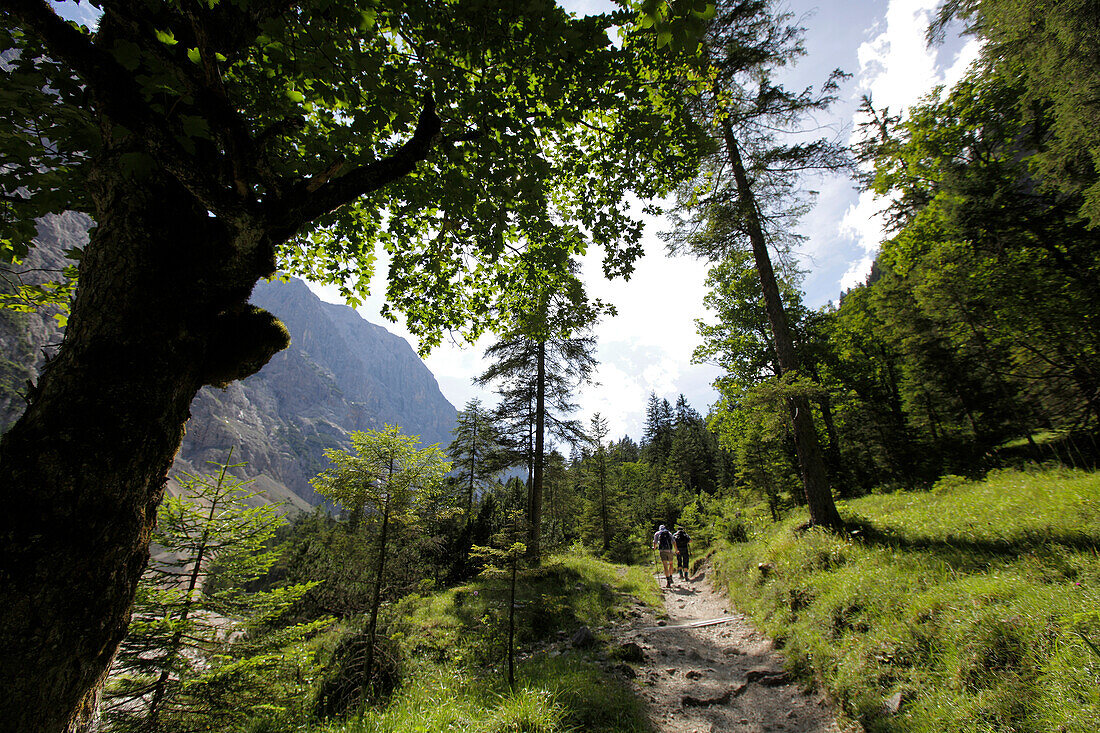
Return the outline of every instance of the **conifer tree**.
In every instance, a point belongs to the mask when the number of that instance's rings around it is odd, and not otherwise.
[[[610,502],[608,480],[608,463],[607,446],[603,443],[608,433],[607,419],[597,412],[591,417],[588,438],[593,450],[591,459],[592,465],[592,478],[596,492],[595,497],[598,502],[603,553],[607,553],[611,550],[610,537]]]
[[[642,448],[644,454],[649,461],[656,466],[663,466],[668,459],[672,444],[673,419],[671,406],[667,399],[659,399],[656,394],[651,392],[646,408],[646,420],[643,433]]]
[[[789,25],[790,16],[779,13],[773,0],[726,0],[718,4],[703,41],[701,79],[688,90],[697,119],[708,127],[714,150],[693,181],[680,189],[680,218],[677,229],[669,239],[671,250],[689,252],[719,263],[730,253],[747,248],[753,255],[780,373],[797,376],[800,366],[769,248],[775,248],[783,258],[793,238],[790,226],[803,208],[796,189],[800,176],[808,171],[837,168],[845,164],[839,146],[821,138],[802,143],[779,137],[779,132],[796,133],[813,112],[826,108],[833,101],[841,71],[834,71],[818,93],[811,89],[794,93],[773,82],[776,70],[804,53],[800,29]],[[808,398],[796,390],[787,399],[811,522],[832,528],[842,525],[832,497]]]
[[[224,725],[232,713],[222,705],[211,710],[202,698],[204,682],[215,678],[245,652],[258,653],[256,644],[227,642],[231,629],[243,630],[273,620],[305,594],[313,584],[301,584],[260,592],[248,592],[247,585],[268,571],[279,555],[265,546],[285,520],[280,506],[263,503],[262,493],[249,489],[252,480],[243,480],[230,473],[248,464],[232,464],[232,449],[225,463],[217,464],[215,474],[180,474],[182,495],[167,498],[161,505],[153,541],[160,549],[143,576],[137,592],[131,625],[113,666],[113,677],[105,692],[101,713],[104,730],[112,733],[169,731],[210,725],[218,717]],[[239,712],[247,712],[249,704],[261,704],[258,684],[247,688],[239,684],[235,706]],[[299,627],[283,635],[284,640],[327,622]],[[203,585],[214,567],[219,581],[215,589]],[[253,666],[264,667],[271,659],[253,659]],[[247,673],[248,665],[243,663],[233,674]]]
[[[1024,93],[1016,100],[1015,117],[1025,125],[1042,128],[1042,143],[1030,158],[1032,169],[1040,175],[1036,182],[1042,191],[1071,204],[1090,230],[1100,226],[1100,131],[1095,123],[1100,87],[1100,10],[1093,0],[1053,0],[1039,3],[1022,0],[940,0],[938,16],[928,29],[928,40],[941,42],[952,19],[964,20],[966,32],[983,39],[982,54],[986,67],[1020,83]]]
[[[454,439],[446,451],[452,460],[453,471],[465,493],[465,509],[467,525],[472,521],[474,499],[479,489],[483,489],[490,484],[501,470],[502,450],[493,414],[483,408],[479,399],[473,398],[466,403],[465,409],[458,414],[455,427],[452,431]]]
[[[701,415],[687,403],[686,397],[682,394],[678,397],[675,407],[674,426],[670,451],[670,461],[679,473],[689,493],[694,494],[701,491],[710,493],[716,489],[715,462],[717,446],[713,437],[709,432]]]
[[[544,467],[547,434],[571,444],[583,439],[583,431],[577,422],[567,417],[578,408],[573,400],[577,386],[590,380],[596,364],[594,338],[586,332],[606,308],[601,302],[588,302],[579,280],[572,274],[556,282],[537,281],[532,283],[533,292],[514,304],[512,315],[514,325],[484,352],[494,363],[475,381],[479,384],[497,383],[497,391],[503,398],[497,410],[501,423],[513,425],[512,434],[527,438],[529,475],[527,510],[528,536],[526,546],[529,557],[536,565],[540,560],[544,485]]]

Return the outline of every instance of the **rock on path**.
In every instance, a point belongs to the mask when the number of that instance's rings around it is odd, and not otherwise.
[[[636,625],[618,630],[620,644],[636,643],[641,649],[644,660],[633,668],[635,688],[646,701],[654,728],[661,733],[840,733],[830,707],[820,694],[811,693],[789,680],[772,642],[755,631],[744,616],[733,611],[724,597],[713,590],[704,570],[664,591],[668,620],[664,626],[653,625],[652,619],[640,619]],[[730,617],[734,620],[712,625],[677,628],[681,624]]]

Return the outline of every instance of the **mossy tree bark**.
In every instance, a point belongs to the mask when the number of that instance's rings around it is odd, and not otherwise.
[[[155,174],[138,179],[116,173],[115,159],[129,148],[108,149],[93,180],[98,222],[80,266],[80,286],[61,350],[42,374],[25,413],[0,442],[0,551],[4,559],[0,584],[0,686],[0,719],[9,731],[79,731],[94,709],[99,687],[127,627],[133,594],[148,558],[149,538],[169,468],[181,440],[190,402],[203,384],[225,382],[251,374],[288,343],[285,330],[272,316],[247,305],[254,281],[273,269],[272,247],[259,232],[230,230],[211,217],[171,177]]]
[[[498,243],[543,241],[563,227],[540,196],[531,197],[514,227],[484,213],[513,207],[517,179],[534,191],[555,191],[583,154],[602,180],[599,194],[578,204],[577,223],[596,217],[604,224],[594,234],[618,272],[632,261],[633,219],[626,213],[625,191],[665,190],[671,162],[680,173],[688,158],[653,144],[652,119],[623,120],[622,147],[663,165],[624,165],[621,149],[584,148],[590,135],[580,111],[629,106],[622,91],[635,88],[642,58],[614,52],[606,38],[612,18],[570,19],[552,3],[508,8],[469,3],[444,11],[421,4],[381,3],[376,24],[346,4],[254,0],[214,3],[94,3],[101,16],[93,33],[61,18],[48,0],[5,0],[0,6],[0,32],[17,48],[8,82],[25,98],[5,111],[26,124],[0,141],[11,163],[2,167],[5,216],[17,217],[15,245],[0,242],[0,255],[10,260],[27,241],[33,216],[67,207],[95,215],[98,225],[87,248],[65,343],[31,395],[29,408],[0,444],[0,558],[0,727],[31,731],[76,730],[89,718],[97,687],[126,628],[128,609],[147,554],[149,528],[194,395],[202,384],[223,384],[257,371],[286,341],[276,320],[246,305],[255,280],[274,271],[274,248],[304,230],[370,231],[325,244],[307,243],[298,271],[342,281],[344,272],[365,272],[383,213],[401,210],[410,244],[393,268],[398,304],[429,339],[469,321],[487,323],[484,303],[505,301],[508,269]],[[468,256],[486,265],[492,276],[477,284],[444,274]],[[563,139],[571,165],[546,164],[544,140]],[[539,273],[562,270],[558,257],[537,257],[531,264]],[[421,177],[408,175],[440,146],[445,150]],[[547,249],[568,258],[576,243],[554,238]],[[408,45],[433,49],[431,54],[399,54]],[[454,153],[466,143],[479,146],[477,156]],[[447,137],[435,107],[437,93],[447,120]],[[524,111],[544,104],[548,113],[532,119]],[[99,163],[89,179],[86,162],[90,154]],[[373,68],[379,73],[348,74],[352,68]]]
[[[120,163],[122,156],[145,153],[133,137],[103,119],[106,140],[121,139],[102,152],[89,179],[97,224],[80,265],[80,284],[61,348],[29,395],[27,410],[0,442],[0,500],[7,508],[0,521],[0,677],[0,721],[12,731],[82,731],[91,723],[101,686],[126,629],[137,583],[147,562],[149,537],[168,471],[181,442],[192,399],[202,385],[222,385],[252,375],[289,342],[285,327],[272,315],[247,303],[256,281],[275,272],[275,247],[303,224],[364,193],[406,175],[429,151],[440,124],[430,100],[409,143],[354,186],[305,191],[284,206],[241,208],[239,216],[215,216],[176,175],[156,166],[139,176]]]

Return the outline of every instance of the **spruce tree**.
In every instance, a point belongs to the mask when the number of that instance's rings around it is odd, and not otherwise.
[[[595,498],[598,503],[601,531],[602,549],[605,554],[611,551],[609,514],[611,513],[608,480],[608,463],[607,446],[603,443],[608,433],[607,419],[597,412],[591,418],[588,437],[593,450],[591,459],[592,465],[592,480],[595,490]]]
[[[167,498],[161,505],[152,542],[159,548],[139,584],[129,630],[119,649],[104,696],[101,713],[103,729],[112,733],[169,731],[227,724],[234,713],[246,715],[250,705],[270,702],[255,679],[249,686],[239,679],[234,686],[238,693],[232,710],[204,698],[207,687],[220,676],[249,674],[248,654],[254,657],[252,667],[265,667],[282,653],[256,660],[260,647],[254,642],[229,642],[232,630],[256,632],[259,625],[273,621],[307,592],[312,584],[300,584],[251,593],[246,587],[273,566],[279,554],[266,546],[279,527],[287,522],[281,506],[266,503],[261,493],[248,488],[253,481],[241,479],[229,472],[244,468],[245,463],[231,464],[232,450],[212,474],[180,474],[181,495]],[[284,632],[284,641],[310,627],[296,627],[296,631]],[[206,582],[214,569],[217,580],[216,588]]]
[[[577,277],[571,275],[554,283],[543,281],[531,282],[532,292],[515,303],[511,314],[512,326],[484,354],[494,362],[476,381],[480,385],[495,383],[502,400],[497,410],[501,424],[512,424],[511,434],[526,441],[529,471],[527,513],[528,534],[526,546],[529,558],[536,564],[540,561],[546,443],[548,435],[570,443],[583,440],[583,431],[577,421],[567,418],[578,408],[573,400],[577,386],[591,380],[596,365],[595,340],[587,331],[605,309],[602,303],[588,301]]]
[[[477,492],[490,484],[501,471],[502,449],[493,414],[482,407],[480,399],[474,398],[467,402],[463,411],[459,412],[455,427],[452,431],[454,438],[446,450],[452,460],[453,472],[465,493],[465,510],[467,527],[472,520],[474,501]]]

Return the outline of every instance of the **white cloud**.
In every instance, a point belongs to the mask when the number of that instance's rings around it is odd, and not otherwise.
[[[841,289],[846,290],[861,284],[865,281],[884,235],[886,223],[882,212],[885,202],[875,197],[873,193],[864,191],[860,193],[857,201],[849,206],[845,212],[838,227],[841,234],[853,238],[863,252],[862,256],[851,264],[840,280]]]
[[[924,34],[939,0],[890,0],[884,19],[877,27],[878,32],[869,40],[860,45],[857,53],[860,65],[857,81],[861,94],[869,94],[876,109],[888,108],[892,114],[897,114],[917,103],[939,85],[950,87],[961,79],[980,52],[980,42],[970,38],[957,51],[941,54],[944,48],[928,47]],[[848,206],[837,227],[840,235],[853,239],[861,251],[840,278],[840,288],[847,289],[862,283],[869,273],[880,244],[886,235],[886,223],[882,212],[888,203],[867,192],[861,192],[856,202]],[[858,134],[858,123],[864,120],[857,112],[853,117],[853,138]],[[941,55],[951,56],[945,68]]]
[[[620,315],[600,322],[596,330],[600,362],[597,377],[600,386],[584,388],[579,395],[584,420],[597,411],[607,418],[613,436],[631,435],[636,440],[640,438],[646,402],[651,392],[673,401],[682,392],[695,409],[705,413],[716,396],[710,384],[718,372],[714,368],[691,364],[691,356],[699,341],[694,321],[707,315],[703,302],[707,264],[690,256],[669,257],[657,233],[667,226],[666,222],[646,217],[645,256],[636,263],[636,269],[629,280],[608,281],[603,278],[601,266],[602,252],[591,250],[582,261],[582,274],[591,295],[615,305]]]
[[[969,69],[971,65],[979,56],[982,46],[981,42],[974,38],[969,38],[963,46],[956,54],[953,63],[944,73],[944,83],[949,89],[959,82]]]
[[[939,0],[890,0],[880,32],[871,39],[860,45],[857,54],[860,66],[859,87],[871,96],[876,107],[887,106],[896,111],[910,105],[931,88],[940,77],[936,63],[936,50],[927,46],[924,34]]]

